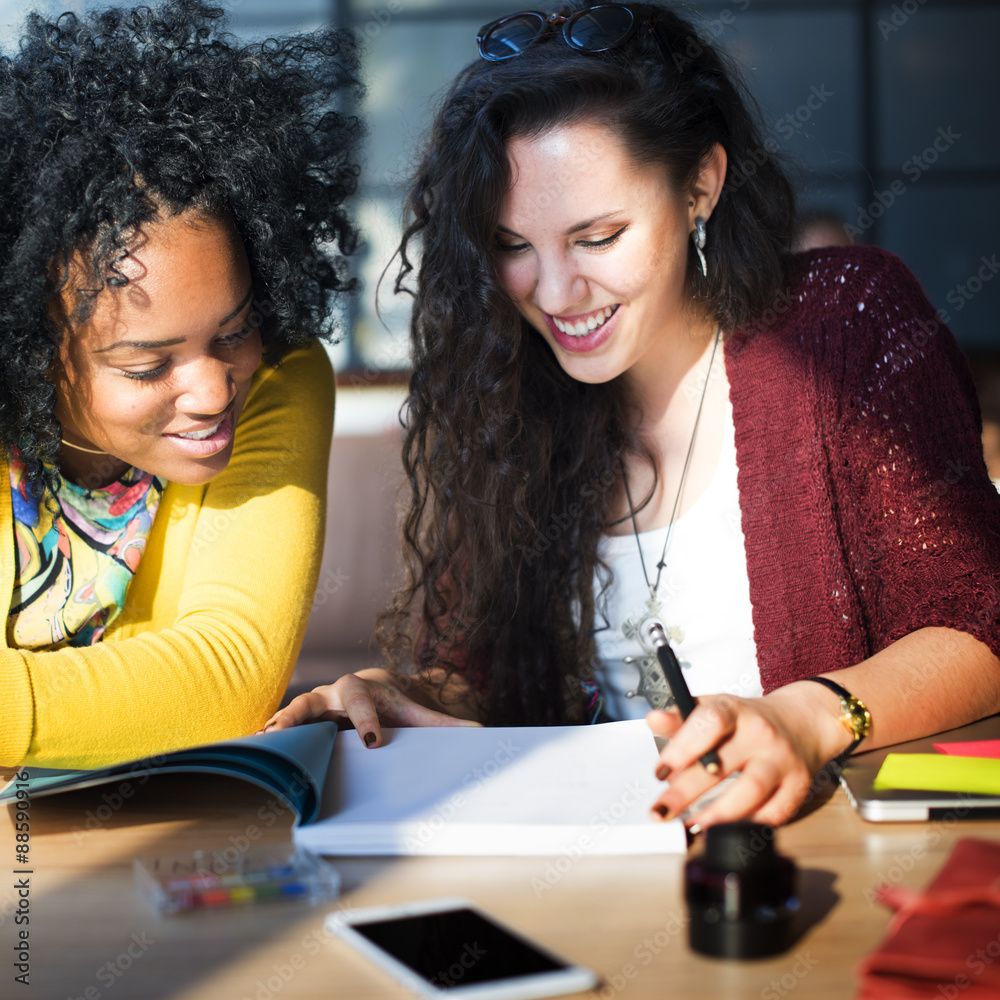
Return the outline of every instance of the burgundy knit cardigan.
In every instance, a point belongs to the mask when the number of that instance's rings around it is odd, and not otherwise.
[[[759,669],[765,692],[805,676],[851,666],[919,627],[944,626],[971,633],[1000,656],[1000,498],[987,476],[982,453],[979,408],[965,359],[913,276],[896,256],[876,248],[829,248],[796,256],[786,288],[760,321],[735,333],[725,349],[734,419],[740,501]]]

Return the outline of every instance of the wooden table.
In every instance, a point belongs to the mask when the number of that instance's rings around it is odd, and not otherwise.
[[[224,779],[157,776],[113,811],[95,789],[32,802],[29,931],[30,987],[14,983],[11,961],[18,928],[14,921],[17,875],[5,874],[0,885],[0,996],[66,1000],[247,1000],[409,997],[392,980],[321,929],[326,908],[266,905],[159,919],[143,902],[132,884],[131,863],[136,854],[171,853],[238,843],[254,827],[258,842],[288,842],[291,816],[255,787]],[[341,905],[357,906],[445,895],[465,895],[534,938],[597,970],[605,980],[598,997],[626,996],[628,1000],[750,997],[762,1000],[843,1000],[854,994],[853,964],[880,941],[889,916],[871,897],[880,880],[921,888],[934,876],[959,835],[1000,839],[1000,822],[978,821],[872,825],[856,817],[839,790],[828,803],[778,834],[778,850],[797,859],[808,928],[790,953],[764,962],[711,961],[692,954],[686,944],[682,857],[582,857],[558,873],[547,858],[485,858],[356,859],[336,862],[345,882]],[[12,809],[0,816],[0,864],[7,874],[16,868]]]

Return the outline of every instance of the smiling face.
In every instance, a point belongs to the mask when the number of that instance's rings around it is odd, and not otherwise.
[[[627,372],[636,377],[702,349],[715,324],[692,308],[686,287],[689,236],[697,215],[709,216],[717,196],[694,187],[691,192],[678,192],[671,186],[663,164],[635,164],[618,138],[603,124],[586,121],[552,128],[537,135],[512,139],[508,148],[512,181],[501,209],[496,256],[501,283],[527,321],[546,339],[563,370],[580,381],[599,384]]]
[[[240,238],[229,224],[191,211],[148,225],[130,254],[115,266],[130,280],[123,288],[106,287],[97,297],[90,319],[65,331],[53,377],[57,394],[56,412],[66,441],[103,454],[93,455],[64,445],[60,452],[61,472],[71,480],[92,487],[107,484],[132,466],[179,484],[196,485],[209,481],[227,466],[232,453],[235,428],[261,357],[260,331],[249,323],[253,298],[248,260]],[[62,300],[63,315],[71,310],[78,286],[72,273]]]

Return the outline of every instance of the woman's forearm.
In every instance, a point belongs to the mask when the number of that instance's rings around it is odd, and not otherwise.
[[[670,779],[654,808],[664,819],[677,815],[710,788],[716,780],[698,762],[707,749],[716,748],[726,774],[741,772],[735,782],[693,818],[700,826],[747,817],[776,826],[788,821],[802,805],[818,769],[847,750],[854,738],[841,721],[838,695],[821,685],[804,680],[786,685],[761,698],[744,699],[728,695],[705,696],[684,723],[675,713],[651,712],[647,718],[656,734],[670,740],[660,755],[659,777]],[[872,715],[871,731],[859,749],[866,750],[927,736],[1000,711],[1000,661],[983,643],[968,634],[947,628],[924,628],[907,635],[861,663],[835,672],[823,672],[864,703]]]
[[[967,633],[949,628],[927,627],[908,634],[865,661],[839,671],[822,673],[841,685],[866,705],[872,716],[871,730],[859,749],[867,750],[912,740],[966,724],[1000,711],[1000,661],[985,644]],[[805,717],[815,722],[825,755],[829,760],[844,751],[852,739],[840,721],[838,696],[817,683],[794,682],[769,694],[766,698],[800,704]]]

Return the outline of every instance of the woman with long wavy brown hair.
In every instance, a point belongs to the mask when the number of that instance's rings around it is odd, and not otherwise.
[[[481,59],[461,72],[438,113],[409,198],[410,220],[402,242],[403,286],[420,254],[411,331],[414,369],[405,411],[404,462],[411,490],[404,534],[409,578],[379,628],[393,671],[365,671],[303,696],[272,720],[274,727],[324,717],[351,721],[369,746],[379,745],[382,724],[561,724],[640,715],[664,703],[647,634],[651,622],[662,622],[699,704],[684,725],[675,711],[650,711],[649,726],[670,740],[656,774],[669,779],[656,812],[674,816],[728,773],[741,776],[694,820],[702,825],[742,816],[782,823],[798,808],[817,769],[859,745],[880,746],[956,726],[1000,709],[1000,647],[995,618],[1000,582],[999,501],[983,469],[971,382],[954,342],[899,259],[873,248],[842,248],[792,255],[793,194],[749,100],[723,57],[680,16],[657,6],[567,3],[550,17],[524,11],[485,26],[479,37]],[[949,461],[969,471],[941,488]],[[718,774],[699,762],[713,748],[722,764]]]

